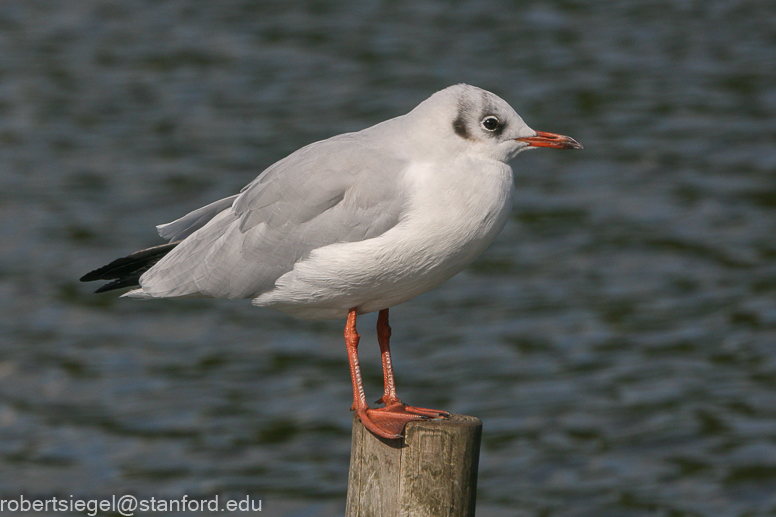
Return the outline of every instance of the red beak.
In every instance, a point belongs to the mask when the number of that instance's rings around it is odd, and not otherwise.
[[[540,131],[536,131],[536,136],[517,138],[516,140],[525,142],[534,147],[547,147],[561,149],[582,149],[584,147],[571,137]]]

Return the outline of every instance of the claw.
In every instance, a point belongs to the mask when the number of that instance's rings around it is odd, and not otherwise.
[[[406,406],[406,410],[412,413],[422,415],[432,419],[435,418],[448,418],[452,415],[450,413],[442,410],[431,409],[411,406]]]

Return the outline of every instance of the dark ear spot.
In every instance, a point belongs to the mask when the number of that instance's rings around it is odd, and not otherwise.
[[[462,110],[460,111],[457,117],[453,122],[453,127],[456,134],[463,138],[467,139],[471,138],[465,123]]]

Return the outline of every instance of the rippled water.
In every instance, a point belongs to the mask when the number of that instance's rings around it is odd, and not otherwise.
[[[437,290],[392,310],[399,394],[408,401],[480,417],[485,422],[478,502],[482,516],[763,516],[776,514],[776,3],[763,1],[475,2],[221,2],[12,1],[0,3],[0,302],[0,496],[70,494],[97,497],[126,493],[165,495],[251,494],[262,499],[268,515],[335,515],[344,509],[350,432],[350,386],[340,322],[309,323],[227,300],[134,302],[92,292],[76,278],[115,257],[158,242],[153,226],[238,190],[266,166],[306,143],[403,114],[436,90],[464,81],[493,91],[509,101],[533,128],[572,135],[586,146],[580,153],[532,152],[513,162],[519,202],[503,234],[475,265]],[[360,319],[367,390],[375,398],[382,389],[373,315]]]

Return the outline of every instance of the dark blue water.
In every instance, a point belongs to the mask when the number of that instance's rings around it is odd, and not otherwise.
[[[236,191],[267,166],[304,144],[405,113],[436,90],[463,81],[488,89],[507,99],[533,128],[571,135],[585,145],[584,152],[528,152],[513,162],[518,197],[512,220],[494,245],[472,267],[437,290],[391,310],[399,396],[413,403],[476,416],[485,421],[478,499],[481,516],[663,516],[756,517],[776,514],[776,4],[767,1],[507,1],[271,2],[224,0],[217,2],[4,1],[0,7],[0,496],[77,494],[86,497],[248,494],[261,499],[267,515],[337,515],[343,512],[350,444],[350,384],[340,322],[306,323],[240,302],[217,300],[134,302],[110,294],[95,296],[77,277],[117,256],[160,242],[153,227]],[[373,399],[382,391],[373,315],[359,320],[367,389]]]

